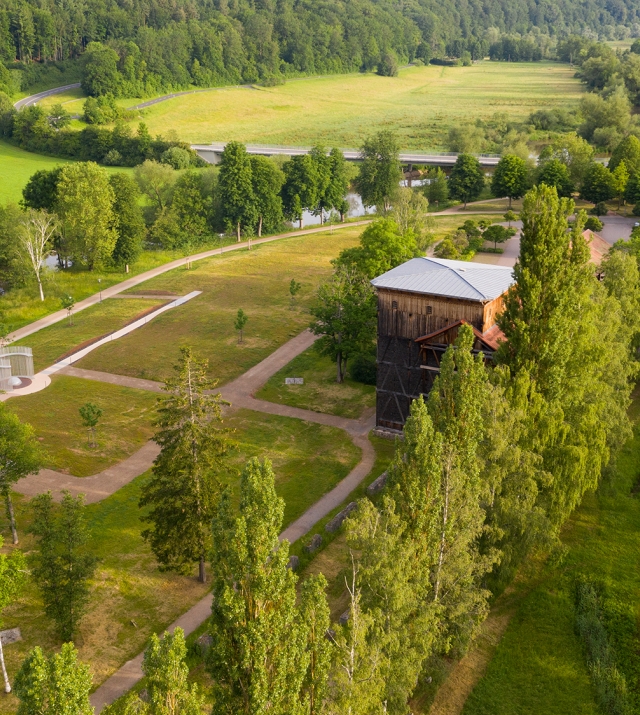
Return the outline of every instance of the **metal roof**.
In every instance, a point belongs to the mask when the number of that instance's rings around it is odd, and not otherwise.
[[[374,287],[483,302],[495,299],[504,293],[514,282],[512,268],[501,266],[435,258],[419,257],[410,260],[371,281]]]

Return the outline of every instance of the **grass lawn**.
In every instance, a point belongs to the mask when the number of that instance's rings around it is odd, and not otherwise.
[[[191,578],[160,573],[152,555],[140,536],[142,527],[138,505],[141,488],[148,475],[142,475],[102,502],[86,507],[92,534],[91,549],[101,558],[94,584],[89,612],[82,622],[78,642],[81,658],[91,664],[96,685],[141,650],[150,634],[161,631],[205,594],[207,589]],[[276,474],[276,490],[286,500],[285,525],[300,515],[347,474],[360,459],[360,452],[342,430],[241,410],[229,416],[225,423],[236,431],[232,436],[236,444],[230,455],[230,480],[237,490],[240,469],[248,457],[271,458]],[[3,613],[6,627],[21,627],[24,641],[4,649],[11,678],[29,649],[38,644],[47,649],[57,648],[59,644],[50,623],[42,614],[42,606],[33,584],[29,583],[22,598]],[[30,517],[26,499],[16,496],[22,550],[29,552],[32,542],[24,533]],[[15,712],[16,700],[12,698],[0,698],[0,713]],[[0,534],[8,538],[8,524],[3,513],[0,519]]]
[[[312,347],[293,360],[284,368],[274,375],[269,380],[256,394],[258,398],[274,402],[355,419],[359,418],[365,409],[375,407],[375,387],[356,382],[347,378],[343,384],[336,383],[336,366],[329,358],[321,356]],[[285,377],[303,377],[304,385],[285,385]]]
[[[285,526],[299,517],[325,493],[331,489],[348,474],[361,458],[361,451],[352,442],[347,433],[339,429],[242,409],[231,413],[225,421],[226,426],[233,428],[236,432],[231,436],[236,445],[232,452],[230,462],[234,486],[239,484],[239,475],[248,458],[255,456],[271,459],[276,477],[276,490],[286,503],[284,518]]]
[[[578,575],[585,575],[588,579],[606,584],[609,596],[629,606],[637,614],[640,610],[640,496],[635,489],[640,471],[640,433],[636,427],[636,433],[619,456],[615,472],[610,480],[606,480],[597,493],[588,493],[563,532],[562,540],[569,551],[560,566],[548,565],[534,575],[531,591],[522,600],[487,671],[470,696],[463,711],[464,715],[563,715],[570,712],[580,715],[595,715],[600,712],[595,702],[582,648],[574,629],[573,586]],[[624,673],[629,663],[618,661],[618,668]],[[634,407],[636,418],[640,404],[637,395]],[[628,687],[633,690],[634,684],[628,680]]]
[[[66,319],[12,344],[33,347],[35,368],[37,372],[51,365],[68,352],[89,340],[115,331],[133,321],[136,317],[149,310],[160,306],[165,301],[149,299],[107,299],[100,303],[92,306],[72,316],[72,324]]]
[[[144,327],[91,353],[78,363],[79,367],[159,380],[171,374],[181,346],[189,345],[209,360],[210,372],[223,383],[245,372],[307,326],[310,320],[308,309],[319,283],[330,275],[332,268],[330,262],[342,249],[356,244],[362,228],[354,227],[337,231],[292,238],[197,262],[192,270],[175,270],[146,282],[143,289],[166,290],[182,295],[198,289],[202,294],[176,310],[166,312]],[[244,331],[244,342],[239,345],[234,325],[237,312],[241,307],[250,318]],[[297,310],[289,310],[289,282],[293,278],[302,283]]]
[[[60,165],[71,163],[67,160],[55,158],[29,152],[0,140],[0,204],[13,202],[17,203],[22,197],[22,190],[33,173],[42,169],[48,170]]]
[[[77,302],[97,293],[101,286],[103,290],[128,278],[178,258],[183,254],[171,251],[144,251],[136,263],[130,266],[129,274],[116,267],[99,271],[92,271],[68,269],[63,271],[49,270],[44,275],[45,302],[40,300],[35,284],[10,290],[0,298],[0,321],[11,326],[11,330],[15,330],[61,309],[61,297],[71,295]]]
[[[499,63],[483,62],[470,67],[450,67],[428,66],[401,69],[397,78],[380,77],[374,74],[354,74],[295,80],[278,87],[247,89],[233,88],[178,97],[144,109],[142,114],[152,134],[175,130],[182,140],[199,143],[234,140],[280,145],[310,145],[318,142],[346,147],[357,147],[370,133],[383,128],[398,132],[402,147],[408,149],[446,149],[446,136],[450,126],[476,118],[487,118],[497,112],[506,112],[512,119],[523,120],[535,109],[560,107],[570,108],[577,103],[583,91],[571,67],[557,63]],[[121,106],[132,106],[140,100],[120,100]]]
[[[154,418],[157,394],[114,385],[59,375],[52,377],[52,384],[43,391],[8,400],[5,405],[24,421],[32,425],[46,452],[46,467],[80,477],[91,476],[128,457],[147,442],[153,435],[152,422]],[[88,447],[88,430],[83,426],[78,410],[85,402],[92,402],[102,408],[103,414],[97,428],[97,447]]]
[[[22,197],[22,190],[31,176],[37,171],[43,169],[49,170],[55,167],[74,162],[70,160],[47,156],[23,150],[4,141],[0,141],[0,204],[19,202]],[[104,167],[110,173],[121,171],[130,174],[134,169],[122,167]]]

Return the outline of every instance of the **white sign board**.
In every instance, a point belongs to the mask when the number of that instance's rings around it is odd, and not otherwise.
[[[304,379],[302,378],[285,378],[285,384],[288,385],[300,385],[304,384]]]

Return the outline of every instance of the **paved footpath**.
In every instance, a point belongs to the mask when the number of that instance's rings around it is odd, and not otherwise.
[[[223,397],[232,403],[232,408],[245,408],[345,429],[362,452],[362,460],[342,481],[282,532],[280,538],[293,542],[305,535],[315,524],[340,505],[371,471],[375,461],[375,452],[368,439],[368,434],[374,425],[374,415],[367,415],[359,420],[353,420],[255,399],[252,394],[274,374],[314,343],[316,337],[308,331],[304,331],[281,347],[260,363],[220,390]],[[152,441],[127,460],[98,475],[82,479],[47,470],[17,482],[16,491],[31,495],[53,488],[57,490],[68,488],[74,493],[86,493],[88,503],[99,501],[150,468],[159,450]],[[97,713],[124,694],[143,677],[141,654],[126,663],[100,686],[91,696],[91,702]],[[161,383],[69,367],[62,370],[62,374],[155,391],[160,391]],[[168,627],[169,632],[180,626],[187,635],[197,629],[210,615],[211,599],[210,593]]]
[[[76,313],[98,303],[102,300],[112,297],[155,277],[185,265],[186,261],[193,262],[262,244],[288,238],[303,236],[361,226],[368,224],[372,219],[307,229],[245,241],[209,250],[184,258],[178,259],[149,270],[103,290],[77,303],[73,309]],[[67,311],[63,309],[31,323],[11,333],[8,340],[12,341],[24,338],[44,328],[64,320],[67,316]]]

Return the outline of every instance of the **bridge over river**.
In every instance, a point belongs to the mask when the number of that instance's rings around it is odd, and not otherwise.
[[[399,156],[401,162],[406,165],[421,165],[447,167],[451,167],[456,163],[458,153],[442,153],[438,154],[419,152],[401,152]],[[254,155],[273,156],[279,155],[288,156],[297,156],[307,154],[311,151],[311,147],[302,147],[250,144],[246,146],[247,153]],[[194,144],[190,147],[196,151],[201,158],[212,164],[217,164],[227,143],[221,142],[209,144]],[[476,155],[481,165],[488,168],[495,167],[500,159],[500,155],[484,154]],[[343,149],[343,154],[347,160],[355,161],[360,159],[360,149]]]

